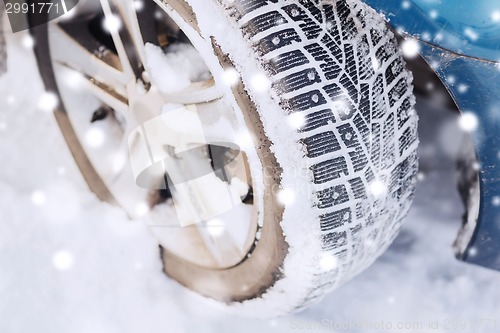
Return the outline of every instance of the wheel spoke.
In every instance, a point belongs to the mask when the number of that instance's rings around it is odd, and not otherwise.
[[[192,104],[198,104],[205,103],[213,101],[222,97],[223,95],[217,87],[213,79],[208,80],[199,82],[194,82],[189,86],[181,90],[170,93],[161,93],[166,103],[181,104],[189,105]]]
[[[149,190],[140,188],[135,183],[131,165],[128,160],[128,153],[124,156],[118,155],[113,158],[117,159],[110,164],[115,166],[116,170],[110,170],[113,175],[112,177],[107,177],[109,180],[107,184],[112,193],[119,193],[116,199],[132,218],[139,218],[145,213],[146,213],[149,207],[148,202],[148,198]],[[122,160],[125,156],[125,161]],[[135,189],[132,191],[129,189]]]
[[[154,9],[150,1],[143,1],[142,8],[138,11],[135,6],[135,1],[131,0],[100,0],[105,17],[105,26],[107,26],[113,40],[118,55],[125,70],[133,73],[137,79],[142,79],[143,65],[145,61],[144,48],[144,42],[156,42],[156,32],[153,21],[144,26],[139,27],[138,16],[145,15]]]
[[[90,90],[92,94],[96,97],[102,102],[116,111],[126,118],[127,118],[128,111],[129,107],[127,98],[118,93],[108,86],[103,84],[95,79],[90,78],[87,82],[86,86]]]
[[[65,51],[54,53],[54,61],[67,67],[78,71],[89,77],[93,78],[111,87],[124,86],[130,79],[123,73],[119,59],[114,53],[106,49],[96,41],[82,25],[86,25],[86,21],[80,21],[69,24],[64,22],[57,25],[52,26],[51,34],[54,34],[54,39],[55,47]]]

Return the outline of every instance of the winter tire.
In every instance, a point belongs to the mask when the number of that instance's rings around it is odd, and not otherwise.
[[[129,201],[119,199],[125,191],[113,189],[102,168],[103,157],[86,146],[81,126],[89,126],[100,121],[126,123],[118,114],[117,108],[126,108],[131,96],[116,97],[127,91],[99,83],[99,75],[107,71],[120,82],[120,73],[130,67],[131,82],[140,82],[149,69],[141,63],[143,51],[131,52],[130,43],[140,33],[144,42],[157,43],[159,39],[144,37],[167,19],[180,29],[174,39],[191,44],[207,67],[222,97],[215,100],[222,109],[232,109],[251,135],[251,147],[243,147],[251,176],[249,183],[256,222],[245,227],[248,234],[242,256],[232,258],[224,265],[215,265],[207,259],[188,258],[160,240],[165,273],[188,288],[248,315],[257,316],[273,316],[299,310],[351,279],[371,264],[389,245],[396,236],[412,202],[417,166],[417,117],[413,109],[412,76],[406,69],[394,37],[381,16],[360,1],[348,0],[170,0],[146,1],[134,17],[132,0],[101,0],[104,16],[119,16],[124,22],[117,33],[105,40],[91,25],[93,8],[66,20],[54,20],[47,26],[33,28],[40,71],[48,91],[54,92],[60,101],[55,111],[56,118],[79,167],[89,186],[101,199],[117,203],[130,211]],[[72,114],[74,106],[58,73],[58,67],[69,65],[74,70],[80,70],[98,92],[106,107],[83,118]],[[71,44],[62,44],[54,30],[64,26],[64,34],[88,51],[88,59],[73,66],[71,62],[80,59],[72,54]],[[109,66],[94,77],[89,63]],[[172,209],[166,200],[154,207],[156,211]],[[233,73],[234,82],[227,83],[228,72]],[[109,71],[117,58],[122,64]],[[153,14],[160,9],[163,16]],[[115,125],[106,125],[111,132]],[[123,65],[124,54],[128,64]]]

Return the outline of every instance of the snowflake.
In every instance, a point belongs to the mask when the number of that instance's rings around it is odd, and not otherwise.
[[[141,0],[134,0],[134,9],[137,11],[141,11],[144,7],[144,2]]]
[[[116,15],[110,15],[106,16],[103,22],[103,25],[104,29],[111,33],[117,32],[117,31],[121,29],[122,23],[121,19]]]
[[[500,22],[500,10],[494,10],[492,13],[491,17],[494,22]]]
[[[338,264],[338,260],[337,259],[333,254],[329,253],[324,253],[321,257],[319,261],[320,268],[324,271],[330,271],[335,268],[336,268]]]
[[[279,202],[284,205],[289,205],[294,203],[295,199],[295,192],[290,189],[283,189],[279,191],[277,195]]]
[[[470,112],[464,112],[459,119],[459,127],[463,130],[467,132],[469,132],[474,131],[477,127],[479,122],[477,117],[474,113]]]
[[[467,92],[468,88],[468,86],[464,84],[460,84],[458,87],[458,91],[459,93],[463,93]]]
[[[235,68],[231,67],[226,69],[225,68],[223,75],[223,80],[225,84],[229,86],[233,86],[237,84],[239,80],[239,74]]]
[[[472,247],[471,247],[468,252],[469,255],[473,257],[474,256],[476,256],[478,251],[477,250],[476,248]]]
[[[135,207],[135,214],[139,217],[145,216],[150,210],[150,206],[145,202],[139,202]]]
[[[72,253],[67,250],[60,250],[54,254],[52,258],[52,263],[56,269],[62,271],[66,271],[72,268],[74,264],[74,258]]]
[[[381,181],[379,180],[375,180],[369,184],[369,190],[371,194],[375,197],[379,197],[387,193],[387,188],[385,184]]]
[[[39,190],[35,190],[37,191],[32,192],[31,196],[31,200],[34,206],[43,206],[46,202],[46,196],[44,192]]]
[[[406,39],[401,45],[401,47],[404,57],[410,59],[417,57],[419,53],[420,49],[420,45],[418,41],[414,39]]]
[[[29,49],[33,48],[35,44],[35,40],[29,35],[26,35],[22,38],[21,43],[25,48]]]
[[[103,130],[99,128],[93,127],[89,129],[88,129],[85,135],[85,141],[89,147],[96,148],[101,146],[105,143],[106,136]]]
[[[235,143],[243,150],[247,150],[252,148],[253,146],[253,139],[250,133],[246,130],[242,130],[237,133],[235,137]]]
[[[288,118],[288,121],[290,125],[293,129],[298,129],[302,128],[305,124],[306,122],[306,118],[303,113],[299,112],[294,112],[296,113],[292,113]]]
[[[253,90],[258,93],[264,93],[268,91],[271,85],[271,83],[267,77],[264,73],[256,73],[258,74],[254,74],[250,81],[250,84]]]
[[[38,107],[44,111],[53,111],[56,106],[57,106],[59,102],[57,97],[54,93],[50,92],[44,92],[40,97],[38,101]]]

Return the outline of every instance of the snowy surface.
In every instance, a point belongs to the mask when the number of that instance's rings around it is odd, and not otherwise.
[[[313,331],[385,332],[396,331],[419,332],[496,332],[500,326],[500,273],[455,261],[451,245],[461,223],[462,207],[456,191],[453,157],[457,150],[458,122],[449,111],[435,109],[438,99],[419,100],[417,105],[421,119],[421,175],[414,206],[403,230],[389,250],[373,266],[349,283],[300,314],[266,321],[240,318],[226,313],[186,291],[163,275],[157,245],[145,226],[139,222],[129,221],[121,210],[100,202],[89,192],[66,147],[52,115],[44,110],[42,85],[36,70],[34,59],[20,33],[10,45],[8,71],[0,80],[0,292],[0,332],[94,332],[262,332]],[[397,325],[406,325],[412,329],[397,330]]]

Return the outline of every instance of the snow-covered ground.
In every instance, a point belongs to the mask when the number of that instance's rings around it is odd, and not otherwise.
[[[496,332],[500,327],[500,273],[461,263],[454,259],[451,245],[461,223],[462,206],[456,190],[453,157],[460,142],[457,121],[452,112],[436,109],[437,99],[419,99],[418,106],[421,123],[421,173],[414,205],[404,228],[390,249],[370,268],[352,281],[302,313],[272,320],[254,320],[231,315],[187,292],[163,275],[158,246],[143,224],[128,220],[122,210],[98,201],[88,190],[75,165],[51,114],[45,110],[42,86],[26,34],[18,33],[10,44],[7,73],[0,80],[0,332],[75,333],[80,332],[105,333],[166,332],[283,332],[303,330],[307,331],[392,332]]]

